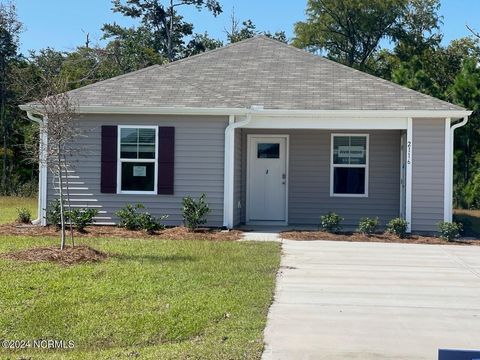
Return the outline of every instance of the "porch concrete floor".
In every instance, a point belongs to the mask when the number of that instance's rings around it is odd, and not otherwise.
[[[438,348],[480,349],[480,247],[313,241],[308,242],[283,240],[283,254],[281,271],[278,276],[274,303],[271,307],[265,332],[266,348],[262,359],[437,359]]]

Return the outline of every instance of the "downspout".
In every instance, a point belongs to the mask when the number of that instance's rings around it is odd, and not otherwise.
[[[224,154],[225,158],[224,163],[224,197],[223,226],[229,229],[233,228],[234,200],[234,173],[235,163],[234,159],[235,153],[235,129],[240,128],[248,124],[251,120],[252,117],[250,109],[245,112],[246,118],[244,121],[234,122],[235,117],[230,115],[229,124],[225,130],[225,147]]]
[[[39,143],[40,151],[39,149],[40,155],[39,164],[38,199],[38,215],[37,219],[33,220],[32,224],[38,225],[39,224],[43,226],[46,225],[45,213],[46,205],[46,193],[47,171],[44,158],[45,156],[44,145],[46,142],[46,133],[43,132],[41,128],[45,121],[41,118],[36,117],[29,111],[27,111],[27,117],[32,121],[40,125],[40,139]]]
[[[462,127],[467,124],[468,120],[468,115],[462,119],[463,120],[451,126],[450,131],[450,140],[449,147],[450,161],[448,165],[449,167],[449,183],[448,181],[449,188],[448,199],[446,199],[448,202],[448,208],[447,221],[452,221],[453,215],[453,170],[454,148],[454,133],[456,129]]]

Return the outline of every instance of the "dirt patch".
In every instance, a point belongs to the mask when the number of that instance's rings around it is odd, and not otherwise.
[[[105,260],[108,256],[107,254],[86,246],[78,246],[74,247],[65,247],[63,251],[56,247],[41,247],[1,254],[0,257],[13,260],[32,262],[52,262],[64,265],[72,265],[80,263],[97,262]]]
[[[335,234],[319,231],[287,231],[280,234],[281,238],[292,240],[324,240],[339,241],[362,242],[373,242],[396,243],[426,244],[445,245],[473,245],[480,246],[480,240],[460,239],[450,242],[441,238],[432,236],[425,236],[413,235],[407,238],[402,239],[390,234],[377,234],[369,236],[358,233],[343,233]]]
[[[169,228],[151,235],[141,231],[132,231],[114,226],[99,226],[89,226],[84,233],[75,231],[75,236],[79,238],[151,238],[181,240],[198,240],[221,241],[234,241],[242,238],[242,232],[237,230],[229,231],[223,231],[216,229],[203,229],[193,232],[184,227],[179,227]],[[0,235],[44,236],[59,236],[58,230],[53,226],[44,227],[29,225],[7,224],[0,226]]]

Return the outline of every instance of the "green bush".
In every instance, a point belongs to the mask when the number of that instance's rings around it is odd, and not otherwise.
[[[401,218],[393,218],[387,225],[387,232],[388,232],[397,236],[402,239],[406,237],[407,233],[408,223],[407,221]]]
[[[362,233],[367,235],[371,235],[375,233],[377,230],[380,224],[379,219],[378,217],[374,218],[371,218],[365,217],[360,219],[358,226],[358,231]]]
[[[16,210],[18,214],[17,217],[17,222],[25,224],[27,224],[31,222],[31,212],[26,208],[21,208]]]
[[[55,199],[49,203],[46,210],[46,214],[45,219],[46,219],[48,224],[55,225],[57,228],[61,222],[61,214],[60,201],[59,199]]]
[[[447,222],[443,221],[438,224],[439,229],[440,233],[440,237],[446,240],[451,241],[452,241],[459,237],[462,230],[462,225],[461,223],[451,222]]]
[[[162,216],[158,219],[156,218],[149,213],[147,212],[139,214],[138,219],[140,229],[141,229],[148,233],[148,234],[152,234],[156,231],[165,229],[165,225],[164,225],[160,222],[168,217],[169,216],[165,215]]]
[[[206,194],[202,194],[197,202],[191,196],[184,197],[182,202],[183,204],[182,213],[185,225],[191,230],[195,230],[201,225],[205,224],[207,221],[207,215],[211,212],[208,204],[206,201]]]
[[[124,228],[128,230],[144,230],[148,233],[152,233],[158,230],[166,228],[161,223],[161,221],[167,218],[167,214],[157,219],[148,212],[144,212],[138,211],[146,208],[143,204],[138,204],[134,205],[128,204],[114,214],[120,218],[119,226]]]
[[[340,231],[342,228],[340,224],[344,219],[344,218],[333,212],[330,212],[325,215],[320,216],[320,229],[324,231],[334,233]]]
[[[98,213],[98,209],[86,208],[88,209],[80,208],[76,208],[68,212],[66,212],[66,216],[74,226],[79,232],[84,232],[86,226],[93,224],[94,220],[93,219]]]
[[[114,214],[120,218],[119,226],[124,228],[128,230],[140,230],[140,214],[139,210],[146,208],[141,204],[132,205],[128,204]]]

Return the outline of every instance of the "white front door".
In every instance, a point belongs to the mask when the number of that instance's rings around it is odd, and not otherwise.
[[[287,143],[287,136],[266,136],[248,135],[248,177],[247,190],[248,194],[247,215],[247,222],[265,221],[282,222],[287,222]]]

